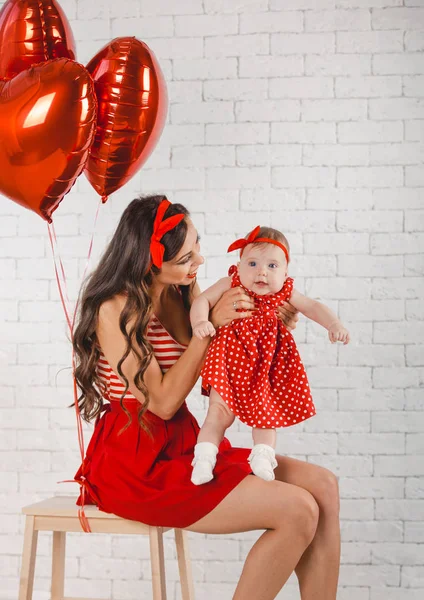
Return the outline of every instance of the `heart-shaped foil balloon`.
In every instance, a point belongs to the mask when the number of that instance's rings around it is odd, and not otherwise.
[[[85,68],[72,60],[62,58],[37,65],[21,73],[9,81],[0,83],[0,193],[37,213],[50,223],[52,214],[84,168],[94,136],[96,124],[97,104],[92,80]]]
[[[0,12],[0,79],[8,79],[36,64],[52,59],[64,57],[75,60],[75,45],[70,25],[63,11],[56,0],[7,0]]]
[[[124,185],[145,162],[153,150],[162,132],[165,123],[167,108],[167,93],[164,78],[156,58],[147,45],[133,37],[115,38],[100,50],[86,67],[93,77],[98,103],[98,114],[96,134],[85,170],[86,175],[91,184],[105,202],[109,195]]]

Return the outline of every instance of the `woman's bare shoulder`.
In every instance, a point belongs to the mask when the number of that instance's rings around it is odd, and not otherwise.
[[[99,310],[98,319],[99,325],[109,324],[118,322],[121,313],[126,303],[126,299],[124,295],[117,295],[101,303]]]
[[[119,326],[119,319],[122,311],[125,305],[126,299],[122,296],[116,296],[107,300],[100,306],[96,330],[96,335],[100,346],[108,361],[112,368],[116,368],[117,363],[125,350],[126,343]]]

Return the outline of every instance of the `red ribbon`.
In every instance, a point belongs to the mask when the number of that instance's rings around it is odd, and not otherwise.
[[[60,297],[64,311],[72,342],[75,322],[79,301],[78,297],[73,313],[69,307],[69,303],[67,291],[67,282],[64,267],[60,256],[54,224],[48,224],[48,232],[52,250],[55,273]],[[76,415],[78,439],[83,473],[85,468],[85,452],[82,422],[78,401],[78,393],[77,384],[75,376],[75,355],[72,347],[73,392]],[[86,488],[88,484],[83,476],[78,481],[74,479],[72,482],[79,483],[81,496],[81,506],[78,510],[78,515],[82,529],[86,534],[91,532],[90,525],[84,510],[86,494]],[[91,238],[89,245],[88,254],[82,280],[84,280],[90,260],[91,256],[96,225],[99,213],[100,201],[95,216]],[[56,265],[58,260],[61,269]],[[60,273],[61,273],[63,281],[61,283]],[[55,246],[57,249],[57,254],[55,251]]]
[[[270,243],[282,249],[286,257],[287,263],[289,263],[289,254],[287,249],[281,242],[269,238],[261,237],[257,237],[260,230],[260,226],[257,226],[248,236],[247,238],[242,238],[237,240],[229,246],[227,252],[229,252],[240,249],[241,251],[240,255],[242,255],[245,248],[248,244],[255,243]]]
[[[151,237],[150,250],[152,264],[161,269],[163,262],[163,258],[165,250],[164,246],[160,241],[164,235],[178,225],[185,216],[184,214],[178,214],[168,218],[163,221],[163,217],[166,211],[171,204],[171,202],[164,198],[160,204],[157,211],[153,227],[153,232]]]

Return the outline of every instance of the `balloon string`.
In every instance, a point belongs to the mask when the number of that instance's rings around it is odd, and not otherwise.
[[[65,286],[65,294],[68,304],[69,306],[70,304],[69,299],[67,291],[67,285],[65,272],[63,263],[62,262],[60,255],[58,251],[58,256],[60,267],[61,272]],[[53,238],[56,246],[58,248],[57,236],[55,230],[54,223],[52,220],[51,225],[51,230],[53,234]]]
[[[77,383],[75,373],[76,368],[75,361],[75,354],[73,346],[73,337],[74,327],[80,298],[79,294],[71,319],[71,313],[69,307],[69,301],[67,287],[67,281],[64,267],[61,258],[57,242],[57,238],[53,223],[47,224],[49,237],[52,250],[55,273],[60,297],[68,326],[72,345],[72,363],[74,403],[76,414],[78,441],[81,456],[82,470],[84,473],[85,457],[85,448],[81,414],[79,406]],[[75,480],[71,480],[80,484],[81,502],[81,506],[78,511],[79,520],[83,531],[87,533],[91,532],[91,527],[84,511],[86,490],[84,484]],[[85,266],[82,279],[84,281],[91,257],[96,226],[98,218],[101,201],[100,199],[96,212]],[[63,281],[61,282],[57,265],[58,260]]]
[[[47,224],[50,243],[51,245],[53,257],[55,273],[60,297],[64,311],[69,330],[71,335],[71,341],[72,339],[73,329],[68,306],[64,296],[68,297],[67,296],[66,283],[66,278],[64,282],[65,292],[62,290],[62,286],[60,281],[59,272],[57,266],[57,260],[55,250],[55,242],[57,241],[54,236],[54,232],[50,223]]]
[[[87,258],[82,277],[82,283],[85,279],[86,275],[89,265],[91,257],[93,245],[96,226],[98,218],[100,207],[102,203],[101,198],[98,203],[93,225],[91,239],[89,245]],[[79,293],[77,300],[74,312],[72,324],[72,329],[74,326],[77,312],[79,305],[80,299],[80,295]]]

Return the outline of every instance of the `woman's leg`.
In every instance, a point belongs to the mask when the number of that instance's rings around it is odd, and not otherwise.
[[[266,529],[250,550],[234,595],[232,600],[273,600],[285,583],[313,538],[316,530],[318,519],[318,506],[311,495],[301,488],[277,481],[267,482],[253,476],[248,476],[225,497],[210,513],[187,529],[201,533],[224,534]]]
[[[295,570],[299,581],[302,600],[332,600],[336,598],[339,572],[340,558],[339,496],[337,479],[333,473],[322,467],[291,458],[277,455],[278,466],[275,470],[276,479],[305,489],[313,496],[319,507],[319,520],[314,539],[301,558]]]

